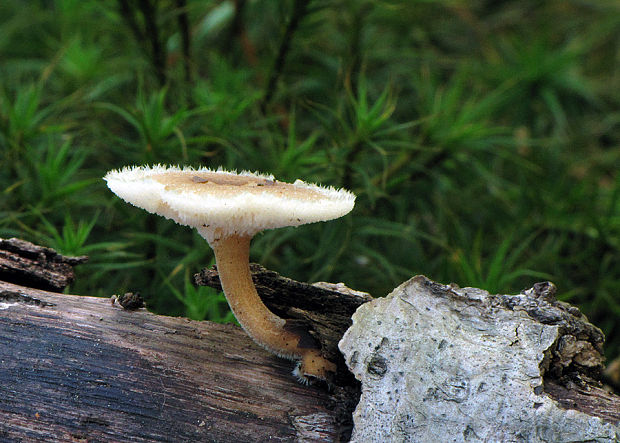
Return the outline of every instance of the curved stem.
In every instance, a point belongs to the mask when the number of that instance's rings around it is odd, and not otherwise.
[[[215,254],[216,262],[221,284],[231,309],[237,320],[249,336],[257,343],[280,357],[296,359],[301,359],[301,365],[299,371],[301,376],[308,375],[325,379],[328,372],[335,372],[335,365],[321,355],[320,349],[306,331],[293,327],[266,307],[258,295],[250,274],[249,263],[249,253],[251,236],[235,236],[215,238],[212,236],[209,242]]]

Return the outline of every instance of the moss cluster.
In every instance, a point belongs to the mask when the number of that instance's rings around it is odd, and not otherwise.
[[[106,171],[127,165],[159,163],[265,171],[284,181],[304,180],[352,190],[358,197],[354,213],[335,223],[259,235],[253,242],[252,259],[298,280],[341,281],[379,297],[413,274],[424,274],[435,280],[485,288],[493,292],[517,292],[543,279],[556,282],[559,297],[577,305],[608,335],[608,356],[620,353],[620,176],[620,65],[619,61],[620,11],[615,0],[486,1],[306,0],[275,1],[191,0],[183,1],[3,0],[0,11],[0,237],[19,236],[57,249],[64,254],[91,255],[70,291],[105,296],[139,289],[152,309],[161,312],[224,321],[231,318],[222,296],[191,284],[191,275],[214,261],[211,252],[197,234],[118,202],[100,179]]]

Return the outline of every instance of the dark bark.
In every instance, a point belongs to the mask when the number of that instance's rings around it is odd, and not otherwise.
[[[336,441],[347,432],[346,424],[341,423],[341,401],[347,394],[341,389],[331,394],[322,386],[301,386],[291,375],[292,363],[274,356],[255,345],[239,327],[155,315],[144,309],[128,311],[108,299],[58,294],[0,282],[0,441],[265,441],[271,438],[277,441]]]
[[[13,238],[9,239],[0,239],[0,280],[30,287],[51,291],[60,292],[74,280],[73,266],[87,261],[87,257],[66,257],[49,248],[42,247],[20,239]]]
[[[567,410],[572,409],[580,411],[590,415],[599,417],[603,420],[620,425],[620,397],[600,386],[600,384],[590,381],[586,381],[578,385],[574,383],[562,383],[546,377],[544,388],[545,393],[558,402],[560,406]]]

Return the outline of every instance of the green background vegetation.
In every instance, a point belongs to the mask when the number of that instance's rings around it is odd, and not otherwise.
[[[608,357],[620,354],[620,4],[615,0],[484,1],[348,0],[159,1],[155,0],[2,0],[0,12],[0,237],[16,236],[52,247],[67,255],[90,255],[69,292],[101,296],[139,289],[154,312],[224,321],[232,319],[220,293],[192,285],[193,274],[214,261],[208,245],[192,230],[123,203],[108,190],[101,178],[107,170],[128,165],[157,163],[217,167],[273,173],[280,180],[306,180],[353,190],[358,197],[353,213],[337,221],[262,233],[253,242],[252,259],[289,277],[305,281],[340,281],[380,297],[414,274],[424,274],[433,279],[505,293],[518,292],[543,279],[557,283],[560,298],[577,305],[608,335]]]

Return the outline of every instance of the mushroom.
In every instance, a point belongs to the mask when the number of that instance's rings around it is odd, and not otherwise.
[[[327,379],[329,373],[335,373],[336,365],[322,356],[320,347],[308,332],[293,321],[281,318],[269,310],[261,300],[252,281],[249,265],[250,242],[254,235],[265,229],[299,225],[338,218],[350,212],[354,206],[355,196],[347,190],[321,187],[298,180],[292,184],[275,180],[273,176],[243,172],[238,174],[221,170],[168,167],[159,165],[151,167],[129,167],[108,172],[104,179],[113,192],[129,203],[196,229],[214,251],[221,284],[231,309],[239,323],[254,341],[278,356],[300,361],[293,373],[305,384],[312,378]]]

